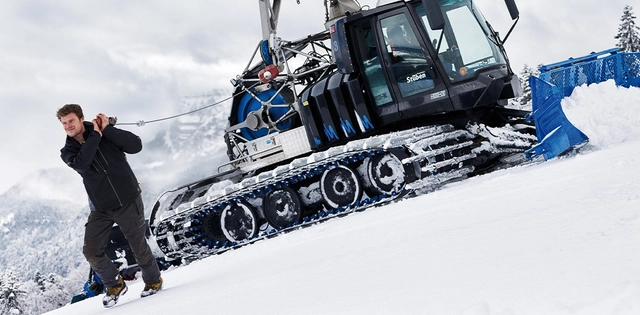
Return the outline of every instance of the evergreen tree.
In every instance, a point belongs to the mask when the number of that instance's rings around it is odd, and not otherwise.
[[[6,270],[0,274],[0,315],[16,315],[24,313],[19,301],[25,294],[25,292],[21,290],[19,281],[15,273],[11,270]]]
[[[68,303],[71,299],[71,294],[65,290],[61,283],[63,278],[58,275],[54,274],[49,274],[44,283],[45,288],[42,293],[42,301],[44,305],[47,305],[48,310],[56,309],[63,306]]]
[[[522,106],[529,106],[532,99],[532,93],[531,88],[529,83],[529,79],[532,75],[536,77],[540,74],[539,67],[535,69],[531,68],[526,64],[525,64],[523,69],[519,75],[521,83],[522,96],[517,99],[518,103]]]
[[[37,271],[34,277],[34,282],[37,284],[40,291],[44,292],[46,289],[46,278],[39,272],[41,271]]]
[[[635,17],[632,11],[632,6],[626,5],[623,10],[623,14],[621,20],[622,21],[619,28],[618,33],[615,37],[620,42],[615,45],[625,52],[640,52],[640,39],[639,32],[640,28],[635,23]]]
[[[6,270],[0,273],[0,315],[41,314],[61,307],[69,303],[71,299],[71,295],[64,285],[64,279],[60,276],[56,274],[50,274],[46,276],[37,271],[32,281],[21,283],[13,270]]]
[[[69,303],[71,299],[71,295],[62,285],[63,278],[61,276],[54,274],[44,275],[38,271],[35,275],[33,281],[26,282],[21,287],[23,292],[25,293],[18,302],[21,307],[24,314],[41,314],[61,307]]]

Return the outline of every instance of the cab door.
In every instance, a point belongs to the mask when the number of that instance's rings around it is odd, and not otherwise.
[[[396,11],[381,15],[379,19],[379,31],[382,36],[378,39],[384,42],[385,51],[384,56],[384,64],[390,80],[390,84],[402,119],[409,119],[437,113],[450,112],[453,108],[444,78],[438,71],[427,47],[431,45],[429,38],[422,38],[418,29],[421,24],[416,23],[406,7]]]
[[[351,31],[356,54],[356,59],[365,84],[365,89],[371,102],[369,105],[372,113],[372,118],[376,120],[376,125],[387,125],[400,121],[401,117],[393,90],[390,83],[391,81],[386,70],[386,65],[384,41],[381,36],[378,36],[379,32],[378,21],[375,15],[355,22],[351,26]]]

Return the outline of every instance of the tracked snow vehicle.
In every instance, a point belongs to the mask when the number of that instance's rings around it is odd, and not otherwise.
[[[151,213],[150,228],[160,248],[168,258],[198,259],[318,222],[392,201],[400,197],[429,190],[451,181],[519,163],[524,159],[523,153],[536,143],[535,128],[523,118],[530,112],[506,108],[509,99],[519,95],[519,81],[510,67],[502,40],[470,0],[421,0],[391,2],[370,10],[362,10],[355,1],[339,0],[325,1],[327,15],[324,31],[291,42],[275,36],[281,0],[259,0],[263,36],[245,70],[231,81],[236,89],[224,139],[228,149],[229,163],[220,166],[214,176],[167,191],[158,200]],[[516,23],[519,15],[514,0],[505,0],[508,10]]]

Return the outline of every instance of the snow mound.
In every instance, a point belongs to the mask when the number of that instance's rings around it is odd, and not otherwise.
[[[571,96],[563,99],[562,106],[568,119],[579,129],[589,137],[589,146],[596,149],[602,149],[617,144],[640,138],[640,105],[640,88],[636,87],[625,88],[617,86],[612,79],[603,83],[579,86],[575,88]]]

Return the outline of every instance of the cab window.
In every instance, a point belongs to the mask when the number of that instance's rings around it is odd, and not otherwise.
[[[390,61],[391,69],[394,78],[402,97],[406,97],[429,91],[435,87],[434,76],[430,63],[421,47],[415,34],[404,14],[399,14],[380,20],[381,26],[383,31],[387,55]]]
[[[355,37],[358,41],[358,50],[362,64],[363,73],[371,94],[376,106],[380,106],[392,102],[392,97],[387,82],[386,82],[380,58],[380,53],[376,42],[375,33],[369,23],[365,23],[355,26],[354,30],[356,35]]]
[[[443,31],[435,31],[430,29],[424,8],[421,4],[416,7],[416,11],[421,17],[423,26],[432,40],[435,49],[439,47],[438,55],[451,81],[455,82],[471,78],[476,71],[499,64],[507,64],[496,42],[493,38],[483,17],[477,13],[471,1],[465,0],[458,1],[448,2],[442,6],[443,13],[447,22]],[[442,43],[437,42],[442,37]]]

